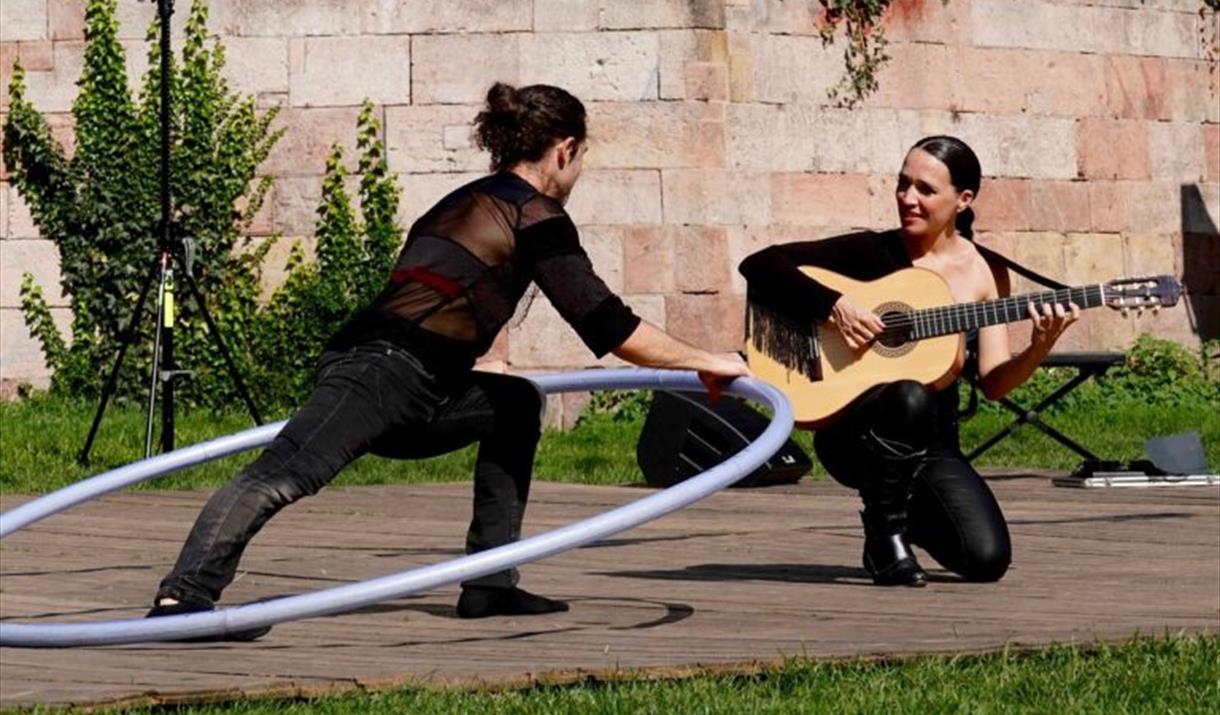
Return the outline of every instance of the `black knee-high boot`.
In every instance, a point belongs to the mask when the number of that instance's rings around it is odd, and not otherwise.
[[[878,585],[924,586],[927,581],[927,575],[917,561],[907,540],[907,508],[913,479],[923,459],[930,434],[928,430],[930,402],[927,390],[917,383],[903,381],[886,387],[884,397],[888,407],[870,429],[866,429],[861,437],[870,456],[871,478],[859,487],[865,509],[861,513],[865,531],[864,566]]]
[[[878,585],[924,586],[927,581],[927,575],[916,560],[907,540],[907,506],[912,479],[921,454],[908,454],[904,456],[890,454],[875,460],[874,479],[860,491],[865,509],[861,513],[865,534],[863,557],[864,566]],[[899,446],[870,434],[870,440],[877,440],[888,449]]]

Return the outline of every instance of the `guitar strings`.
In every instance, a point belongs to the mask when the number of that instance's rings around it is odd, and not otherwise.
[[[1034,303],[1038,307],[1048,303],[1074,302],[1083,303],[1085,307],[1095,307],[1089,304],[1090,299],[1100,300],[1102,294],[1100,285],[1093,285],[1047,291],[967,304],[959,304],[922,309],[884,316],[883,321],[886,326],[882,334],[891,335],[903,329],[926,327],[935,330],[969,318],[982,319],[983,324],[988,324],[988,314],[998,322],[1007,322],[999,319],[1002,311],[1005,319],[1014,319],[1007,314],[1013,309],[1019,310],[1028,303]]]

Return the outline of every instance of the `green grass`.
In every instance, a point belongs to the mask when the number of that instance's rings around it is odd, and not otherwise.
[[[46,492],[138,458],[143,450],[144,410],[133,405],[110,408],[102,424],[89,467],[74,462],[92,419],[94,404],[42,396],[22,402],[0,403],[0,492],[30,493]],[[1145,438],[1194,429],[1202,431],[1207,457],[1213,471],[1220,467],[1220,411],[1185,407],[1162,409],[1129,401],[1102,410],[1079,408],[1047,414],[1046,420],[1102,457],[1125,460],[1140,457]],[[640,428],[640,421],[620,421],[600,414],[582,422],[578,428],[566,432],[550,431],[543,437],[535,466],[538,479],[593,484],[630,484],[642,481],[635,460],[635,444]],[[371,457],[362,458],[339,475],[337,485],[462,481],[471,478],[475,449],[469,448],[431,460],[404,462]],[[977,466],[1071,469],[1079,463],[1079,457],[1027,425],[982,456]],[[178,412],[176,435],[180,447],[250,427],[251,423],[244,413],[197,410]],[[227,481],[250,456],[239,455],[144,483],[143,488],[173,489],[210,488]],[[963,424],[963,443],[968,449],[1009,422],[1009,415],[983,411]],[[812,455],[810,434],[799,431],[793,438]]]
[[[144,412],[135,405],[108,409],[87,467],[74,461],[87,433],[95,405],[41,396],[21,403],[0,403],[0,491],[30,493],[48,491],[139,458],[143,454]],[[634,445],[639,426],[604,418],[591,421],[576,431],[547,433],[536,457],[536,473],[539,478],[593,484],[625,484],[641,479],[635,463]],[[472,447],[429,460],[399,461],[370,456],[359,459],[340,474],[335,484],[352,485],[462,481],[471,478],[476,450]],[[204,410],[179,412],[176,418],[176,442],[181,447],[254,426],[245,413],[214,413]],[[137,488],[182,489],[215,487],[227,481],[251,456],[246,453],[193,468],[146,483]]]
[[[1052,411],[1041,415],[1043,421],[1104,459],[1124,461],[1143,458],[1143,442],[1150,438],[1189,431],[1201,431],[1205,455],[1212,472],[1220,471],[1220,406],[1204,406],[1163,408],[1140,402],[1129,401],[1112,404],[1104,408],[1082,407]],[[976,466],[1011,467],[1070,470],[1079,465],[1081,458],[1033,426],[1025,425],[981,456]],[[962,445],[967,451],[1010,423],[1015,414],[981,411],[972,418],[962,423]]]
[[[503,714],[590,715],[632,713],[698,713],[702,714],[785,713],[1071,713],[1107,715],[1134,713],[1215,713],[1220,705],[1220,636],[1139,638],[1123,644],[1087,648],[1060,646],[1029,652],[1010,651],[978,656],[925,656],[886,662],[859,660],[836,663],[797,658],[749,675],[705,675],[673,680],[654,680],[630,671],[604,681],[496,692],[411,690],[292,701],[248,700],[237,703],[134,711],[141,713],[173,713],[177,715],[348,714],[410,713],[420,715],[460,713]]]

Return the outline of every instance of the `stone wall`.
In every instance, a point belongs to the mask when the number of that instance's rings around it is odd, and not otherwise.
[[[835,108],[825,92],[841,75],[841,44],[825,49],[817,33],[817,2],[780,0],[287,0],[275,2],[213,2],[211,26],[227,48],[231,83],[266,106],[281,105],[285,136],[263,168],[277,180],[257,230],[290,238],[310,237],[325,155],[332,140],[353,144],[358,103],[367,96],[380,105],[391,165],[404,189],[401,218],[405,225],[442,194],[486,170],[487,157],[472,147],[467,127],[491,81],[558,83],[582,98],[590,109],[592,141],[586,172],[569,206],[597,268],[640,314],[690,341],[724,351],[740,346],[744,286],[734,267],[748,253],[773,242],[817,238],[855,227],[893,227],[893,176],[908,145],[926,133],[952,133],[966,139],[979,153],[987,176],[977,206],[980,239],[1037,269],[1076,283],[1135,273],[1173,273],[1189,280],[1189,304],[1151,319],[1094,311],[1065,338],[1065,348],[1116,349],[1145,331],[1191,344],[1220,332],[1220,74],[1207,57],[1218,28],[1195,0],[898,0],[888,24],[891,57],[879,93],[854,110]],[[29,96],[70,142],[69,110],[82,60],[82,0],[3,0],[0,41],[5,86],[15,57],[28,69]],[[63,318],[68,311],[56,289],[57,258],[5,176],[0,184],[0,380],[45,384],[47,373],[17,309],[20,273],[34,272]],[[492,357],[518,371],[587,366],[596,363],[543,298],[498,341]],[[143,71],[142,37],[156,4],[120,0],[120,14],[132,75]],[[178,26],[189,0],[179,0]]]

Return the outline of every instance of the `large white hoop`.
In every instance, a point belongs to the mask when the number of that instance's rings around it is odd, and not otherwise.
[[[28,624],[0,622],[0,646],[31,647],[93,646],[180,639],[231,633],[292,620],[344,612],[511,568],[556,554],[643,524],[693,503],[745,477],[781,448],[794,425],[790,403],[778,390],[756,379],[738,378],[725,391],[764,404],[775,413],[767,429],[744,450],[703,473],[657,493],[593,517],[498,548],[357,583],[221,610],[160,618],[62,624]],[[270,443],[285,423],[278,422],[205,442],[121,467],[80,482],[0,514],[0,538],[51,515],[126,486]],[[624,368],[531,376],[543,392],[552,393],[598,389],[648,389],[703,390],[695,373]]]

